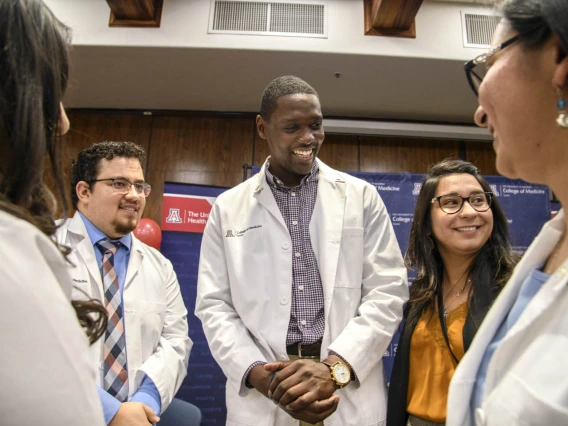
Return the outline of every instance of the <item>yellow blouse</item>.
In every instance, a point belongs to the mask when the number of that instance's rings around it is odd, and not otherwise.
[[[418,322],[411,337],[409,359],[409,378],[407,398],[407,412],[418,417],[435,422],[445,422],[447,410],[447,400],[450,381],[454,373],[456,365],[450,352],[447,347],[440,324],[438,313],[431,307],[426,309],[423,315]],[[462,333],[468,311],[467,302],[450,311],[447,317],[447,328],[450,345],[457,359],[461,360],[464,354],[463,338]]]

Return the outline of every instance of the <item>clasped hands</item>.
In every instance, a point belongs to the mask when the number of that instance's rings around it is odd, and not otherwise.
[[[337,390],[337,386],[331,377],[329,369],[326,365],[309,359],[300,359],[293,361],[279,361],[254,367],[249,376],[249,382],[256,389],[271,400],[295,419],[310,423],[318,423],[330,416],[336,410],[340,400],[339,396],[333,394]],[[332,364],[341,359],[331,355],[328,359]]]

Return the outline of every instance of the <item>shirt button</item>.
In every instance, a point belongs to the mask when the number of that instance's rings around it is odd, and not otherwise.
[[[296,193],[295,192],[291,192],[291,196],[294,197],[296,196]]]
[[[292,225],[297,225],[298,223],[298,221],[294,220],[293,222],[292,220]]]
[[[280,304],[283,305],[287,305],[288,301],[289,300],[285,297],[282,297],[280,300]]]
[[[306,325],[306,320],[302,320],[301,323],[302,325]]]
[[[301,253],[297,252],[295,253],[295,257],[297,257],[297,258],[301,257]]]
[[[303,285],[299,285],[298,288],[299,290],[303,290],[304,288],[304,286]]]
[[[290,246],[289,243],[285,242],[282,244],[282,248],[285,250],[289,249]]]

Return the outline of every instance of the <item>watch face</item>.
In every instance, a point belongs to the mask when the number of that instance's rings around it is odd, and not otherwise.
[[[345,365],[341,364],[337,364],[334,368],[334,375],[339,383],[344,384],[345,384],[349,383],[351,375],[349,370]]]

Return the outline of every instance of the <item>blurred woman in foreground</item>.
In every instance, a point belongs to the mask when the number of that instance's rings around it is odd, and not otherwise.
[[[64,253],[51,238],[55,230],[53,215],[59,201],[65,200],[65,189],[60,174],[58,152],[59,136],[67,131],[69,124],[61,103],[66,86],[68,73],[67,30],[40,0],[1,0],[0,5],[0,257],[0,298],[2,305],[0,312],[0,424],[21,426],[50,425],[98,426],[104,424],[103,417],[88,356],[89,339],[94,342],[104,331],[106,324],[106,313],[102,305],[90,301],[70,303],[72,286]],[[52,193],[44,182],[44,172],[48,164],[54,177],[56,193]]]
[[[568,425],[568,356],[568,258],[567,219],[562,209],[557,216],[545,225],[516,268],[511,278],[489,312],[468,352],[458,367],[450,386],[447,423],[451,425]],[[568,0],[505,0],[500,7],[504,18],[495,32],[491,51],[465,64],[468,80],[480,102],[474,119],[479,126],[487,127],[493,136],[497,170],[509,178],[519,178],[532,183],[548,185],[564,206],[568,201],[568,117],[566,111],[566,98],[568,94]]]

